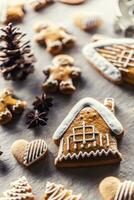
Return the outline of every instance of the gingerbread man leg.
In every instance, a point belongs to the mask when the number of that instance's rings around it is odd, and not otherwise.
[[[67,94],[72,94],[76,89],[74,85],[73,84],[72,79],[67,79],[69,80],[63,81],[60,82],[59,89],[62,93]]]

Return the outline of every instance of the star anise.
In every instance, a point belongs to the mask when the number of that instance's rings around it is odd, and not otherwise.
[[[34,111],[30,111],[30,112],[26,114],[26,124],[28,124],[28,128],[33,128],[40,125],[43,126],[45,126],[47,123],[48,118],[47,117],[47,113],[45,112],[41,112],[37,110],[32,110]]]
[[[48,96],[44,93],[39,97],[40,96],[36,96],[36,99],[33,103],[34,109],[36,109],[41,112],[45,112],[43,111],[48,112],[50,108],[51,106],[52,108],[53,102],[52,104],[53,98],[51,97],[46,97]]]

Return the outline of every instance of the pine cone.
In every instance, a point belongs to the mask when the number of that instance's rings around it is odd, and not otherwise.
[[[26,34],[21,33],[18,27],[13,27],[11,23],[6,26],[6,27],[1,29],[2,33],[3,33],[0,38],[1,45],[0,50],[0,71],[3,75],[3,77],[7,80],[20,80],[25,79],[28,74],[33,73],[34,69],[33,63],[35,60],[33,54],[31,53],[29,41],[24,42],[23,39]]]

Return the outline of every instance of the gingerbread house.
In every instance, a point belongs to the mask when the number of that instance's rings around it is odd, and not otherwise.
[[[130,84],[134,84],[134,39],[125,38],[119,39],[113,39],[107,38],[105,39],[101,39],[98,41],[91,44],[86,45],[83,50],[83,53],[87,60],[106,78],[116,83],[120,83],[124,81],[130,83]]]
[[[53,138],[56,144],[59,145],[59,151],[58,155],[55,160],[55,165],[59,167],[69,167],[86,166],[90,166],[106,164],[117,163],[122,160],[122,156],[117,147],[117,138],[121,138],[123,134],[123,128],[119,121],[118,121],[114,115],[114,100],[110,98],[105,99],[104,105],[92,98],[84,98],[75,105],[67,116],[63,121],[54,134]]]

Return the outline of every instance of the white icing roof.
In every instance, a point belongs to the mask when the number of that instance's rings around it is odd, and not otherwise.
[[[60,139],[68,128],[69,126],[70,125],[81,110],[86,107],[91,107],[95,109],[101,116],[107,124],[111,130],[114,134],[119,135],[123,133],[123,128],[119,121],[117,119],[111,111],[106,107],[102,104],[96,100],[88,97],[81,100],[73,107],[69,113],[62,122],[55,132],[53,136],[53,139],[56,140]]]
[[[124,45],[132,45],[130,46],[134,47],[134,39],[126,38],[122,38],[120,39],[106,39],[102,41],[101,40],[87,45],[83,48],[83,53],[87,60],[93,64],[106,78],[111,80],[115,82],[120,82],[122,79],[122,74],[120,70],[105,58],[96,51],[96,48],[102,47],[115,44]]]
[[[123,45],[127,44],[134,45],[134,39],[128,38],[119,38],[121,39],[117,38],[118,39],[106,39],[102,41],[102,40],[95,42],[91,43],[93,44],[88,44],[94,48],[106,46],[111,45],[115,45],[113,44],[117,45],[118,44]]]

